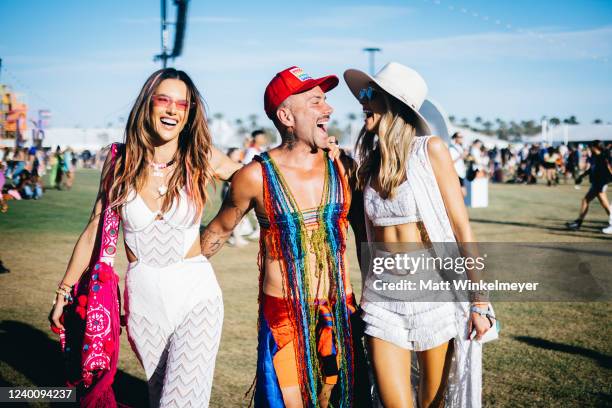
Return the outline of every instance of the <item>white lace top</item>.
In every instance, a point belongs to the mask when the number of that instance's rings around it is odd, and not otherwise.
[[[416,202],[413,192],[407,180],[396,188],[395,195],[392,199],[383,199],[368,183],[364,191],[365,212],[374,226],[392,226],[421,221],[421,217]]]
[[[163,214],[159,212],[153,212],[146,204],[140,195],[133,192],[128,196],[127,202],[121,209],[124,232],[124,238],[127,245],[140,262],[155,267],[163,267],[183,260],[185,256],[199,235],[199,222],[195,218],[195,209],[187,196],[186,192],[183,188],[180,192],[180,198],[174,202],[169,211]]]

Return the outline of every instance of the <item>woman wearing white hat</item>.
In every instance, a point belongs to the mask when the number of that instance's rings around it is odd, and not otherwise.
[[[368,241],[378,243],[373,257],[393,256],[399,243],[403,244],[403,252],[413,256],[460,257],[458,244],[475,242],[461,190],[451,157],[444,142],[430,133],[429,124],[418,111],[427,94],[427,84],[416,71],[397,63],[388,63],[374,78],[355,69],[346,70],[344,77],[353,94],[363,106],[365,122],[355,148],[359,157],[358,182],[363,191]],[[444,281],[444,270],[418,271],[421,275],[405,274],[396,264],[395,269],[386,271],[386,276],[365,270],[362,306],[371,359],[379,394],[385,407],[411,407],[417,400],[420,407],[439,406],[475,407],[481,405],[481,342],[469,341],[470,333],[478,341],[496,322],[485,293],[471,293],[471,303],[454,292],[437,297],[422,291],[410,298],[404,293],[381,291],[380,278],[389,281],[404,279]],[[411,382],[411,351],[417,352],[419,385],[415,393]],[[405,251],[406,244],[418,244],[418,251]]]

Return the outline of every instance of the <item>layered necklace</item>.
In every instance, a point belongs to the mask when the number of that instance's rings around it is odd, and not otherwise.
[[[153,170],[153,176],[156,177],[162,178],[162,182],[157,188],[158,193],[162,196],[164,196],[168,190],[168,186],[166,185],[166,181],[164,177],[165,175],[163,170],[171,166],[175,163],[175,159],[173,159],[166,163],[158,163],[152,162],[148,164]]]

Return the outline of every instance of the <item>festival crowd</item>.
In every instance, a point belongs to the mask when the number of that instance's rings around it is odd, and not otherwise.
[[[48,148],[18,147],[13,148],[5,147],[0,148],[0,211],[4,213],[8,211],[8,205],[7,201],[14,200],[31,199],[36,200],[41,198],[47,189],[67,190],[71,189],[75,179],[75,171],[78,166],[86,168],[98,168],[100,163],[103,163],[104,157],[100,157],[101,152],[96,153],[86,150],[77,155],[71,147],[63,149],[58,145],[55,150]]]

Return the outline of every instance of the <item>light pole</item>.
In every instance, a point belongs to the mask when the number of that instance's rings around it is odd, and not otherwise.
[[[377,52],[381,52],[382,50],[381,48],[371,47],[367,47],[369,48],[364,48],[363,51],[367,52],[369,55],[369,70],[371,75],[375,75],[375,53]]]
[[[161,60],[163,68],[166,68],[168,59],[174,59],[181,55],[182,51],[187,21],[187,10],[189,0],[173,0],[173,5],[176,6],[176,20],[173,22],[169,22],[167,18],[167,0],[161,0],[161,54],[155,56],[153,60]],[[169,26],[174,26],[174,42],[172,52],[169,47],[170,37]]]
[[[166,0],[161,0],[161,41],[162,51],[158,58],[162,60],[162,68],[166,69],[167,63],[167,59],[169,58],[168,49],[169,32],[168,31],[168,23],[166,17],[167,8],[166,4]]]

